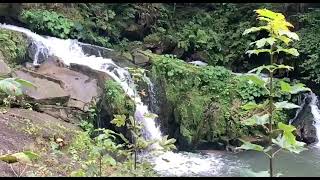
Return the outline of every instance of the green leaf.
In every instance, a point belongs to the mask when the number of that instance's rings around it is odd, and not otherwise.
[[[118,127],[124,126],[125,125],[126,117],[125,115],[114,115],[114,118],[111,122],[111,123],[116,125]]]
[[[36,159],[40,156],[35,153],[31,151],[25,151],[23,152],[22,152],[11,154],[4,155],[0,156],[0,160],[1,160],[10,164],[11,163],[19,162],[23,162],[30,163],[31,161]]]
[[[295,104],[291,103],[290,103],[287,101],[284,101],[275,103],[274,104],[277,110],[278,109],[292,109],[299,108],[301,107]]]
[[[15,81],[15,78],[5,78],[7,79],[0,80],[0,90],[4,92],[9,95],[19,96],[22,95],[22,91],[21,84]]]
[[[32,87],[37,88],[34,84],[26,80],[24,80],[19,78],[15,78],[14,80],[22,85],[26,87]]]
[[[299,37],[296,33],[292,32],[288,31],[290,30],[280,30],[279,33],[280,36],[285,35],[289,38],[291,39],[298,40],[299,40]]]
[[[246,78],[251,81],[255,84],[262,87],[264,86],[265,82],[263,79],[256,75],[245,75]]]
[[[240,139],[241,142],[242,140],[243,144],[241,146],[236,148],[237,149],[252,150],[258,151],[262,152],[264,149],[262,146],[250,143],[251,142],[247,142],[245,141]]]
[[[297,49],[293,48],[287,49],[285,49],[281,47],[279,47],[276,52],[278,52],[278,53],[282,51],[286,53],[290,54],[294,56],[299,56],[299,51],[298,53]]]
[[[270,176],[269,171],[263,171],[255,172],[249,169],[245,169],[241,171],[240,172],[240,176],[243,177],[268,177]]]
[[[242,124],[249,126],[256,125],[263,125],[267,123],[268,123],[269,118],[269,114],[266,114],[262,116],[254,115],[250,118],[243,121],[242,120]]]
[[[270,28],[267,26],[261,26],[259,27],[252,27],[248,29],[245,30],[242,35],[244,35],[255,32],[263,30],[267,30]]]
[[[280,80],[280,83],[281,91],[284,92],[292,94],[296,94],[300,92],[308,91],[312,91],[311,90],[310,88],[306,88],[304,84],[300,83],[298,83],[292,86],[288,83],[282,80]]]
[[[283,131],[283,134],[278,136],[276,139],[272,139],[272,142],[278,145],[278,146],[291,152],[298,153],[299,153],[304,150],[306,150],[306,148],[304,148],[305,144],[305,143],[297,141],[295,137],[292,132],[293,131],[297,129],[293,126],[284,124],[281,122],[278,123],[278,128]]]
[[[254,102],[250,102],[246,104],[242,106],[241,107],[241,108],[247,111],[249,110],[261,108],[265,105],[261,104],[257,104]]]
[[[269,49],[259,49],[257,50],[249,50],[245,53],[249,54],[249,57],[253,54],[259,55],[257,54],[262,53],[268,52],[266,53],[271,53],[271,50]]]

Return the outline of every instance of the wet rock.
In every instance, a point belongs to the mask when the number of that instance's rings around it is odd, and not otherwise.
[[[67,106],[77,108],[86,111],[88,110],[87,106],[96,98],[100,95],[97,83],[97,79],[91,78],[88,76],[79,72],[74,71],[64,67],[59,66],[53,62],[46,62],[41,65],[37,71],[39,74],[51,77],[58,80],[62,82],[62,86],[64,91],[68,93],[70,97],[68,100]]]
[[[36,102],[46,104],[54,104],[59,103],[63,104],[67,103],[68,100],[70,95],[69,94],[66,90],[64,90],[59,81],[51,78],[49,77],[43,76],[31,71],[25,70],[19,70],[14,72],[14,76],[27,80],[33,83],[37,88],[27,87],[24,88],[25,94],[30,98]]]
[[[292,123],[297,129],[296,133],[298,137],[298,140],[305,142],[308,144],[309,144],[313,143],[317,141],[317,136],[316,129],[313,124],[314,122],[314,118],[312,113],[311,110],[310,104],[312,100],[312,97],[309,95],[308,94],[305,100],[305,104],[295,119]]]
[[[39,42],[32,41],[28,40],[30,41],[28,47],[27,51],[28,53],[28,57],[33,60],[36,61],[37,64],[40,64],[44,62],[48,59],[48,50],[44,45]]]
[[[147,56],[143,54],[138,51],[137,51],[133,53],[134,61],[135,64],[138,65],[143,65],[147,64],[150,60],[151,59]]]

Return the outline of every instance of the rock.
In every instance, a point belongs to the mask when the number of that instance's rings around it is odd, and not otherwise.
[[[312,100],[312,96],[311,95],[307,95],[307,96],[305,99],[305,105],[304,105],[299,113],[292,123],[297,129],[297,131],[296,133],[298,137],[298,140],[300,140],[309,144],[313,143],[317,141],[317,136],[316,129],[313,124],[314,122],[314,118],[312,113],[311,110],[310,104]]]
[[[195,53],[190,56],[190,61],[201,61],[206,63],[208,62],[208,58],[209,58],[206,52],[204,51],[199,51]]]
[[[134,61],[135,64],[138,65],[144,65],[150,61],[150,58],[147,56],[137,51],[133,53]]]
[[[97,84],[99,88],[99,94],[102,93],[102,89],[104,89],[105,81],[108,80],[112,80],[112,78],[107,74],[101,71],[98,71],[90,68],[90,67],[83,65],[71,63],[70,65],[70,69],[74,71],[76,71],[86,75],[87,76],[93,79],[95,79],[97,80]]]
[[[2,76],[7,75],[11,73],[11,68],[6,64],[5,59],[1,51],[0,52],[0,75]]]
[[[49,76],[62,82],[62,86],[63,90],[69,94],[70,98],[67,104],[68,107],[74,107],[86,111],[88,110],[87,106],[102,93],[98,90],[97,79],[91,78],[86,75],[64,67],[59,67],[56,63],[52,62],[46,62],[41,65],[37,71],[38,74]]]
[[[181,58],[185,51],[183,48],[178,48],[180,47],[176,46],[173,51],[172,54],[176,55],[178,57],[176,58]]]
[[[24,88],[25,94],[30,98],[35,101],[39,103],[48,104],[54,104],[59,103],[63,104],[67,103],[68,100],[70,96],[68,92],[67,91],[63,89],[62,85],[59,81],[49,77],[41,75],[31,71],[25,70],[18,70],[14,72],[15,76],[29,81],[33,83],[37,88]]]
[[[26,150],[30,150],[38,154],[41,152],[41,155],[43,155],[45,147],[50,147],[51,143],[50,139],[52,139],[55,137],[63,139],[65,143],[70,143],[76,132],[81,130],[77,125],[65,122],[53,117],[46,114],[24,109],[20,109],[12,108],[5,113],[0,115],[0,154],[13,153],[20,152]],[[15,176],[9,165],[4,162],[0,161],[0,176]],[[40,159],[42,164],[45,160]],[[47,152],[46,158],[50,152]],[[36,168],[32,169],[36,171]]]
[[[106,48],[99,46],[89,44],[80,42],[77,42],[80,46],[85,54],[94,55],[98,57],[100,57],[109,58],[113,56],[114,52],[114,50],[107,48]]]
[[[38,64],[40,64],[44,62],[48,59],[48,50],[44,45],[39,42],[32,41],[30,42],[29,43],[28,48],[27,50],[29,58],[36,62]]]

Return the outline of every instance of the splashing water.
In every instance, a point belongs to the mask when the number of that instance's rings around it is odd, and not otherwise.
[[[67,40],[51,37],[43,37],[27,29],[11,25],[0,24],[0,28],[8,29],[26,34],[32,41],[36,48],[36,52],[33,58],[33,65],[39,65],[39,61],[38,57],[41,52],[45,57],[54,56],[60,59],[65,64],[69,66],[71,63],[83,65],[87,66],[95,70],[105,72],[112,78],[121,85],[122,88],[129,97],[134,101],[136,106],[135,115],[136,120],[144,124],[144,128],[143,130],[145,138],[152,140],[162,140],[162,135],[160,129],[156,124],[155,119],[145,116],[145,114],[150,114],[148,106],[144,105],[140,97],[136,91],[133,80],[131,78],[130,74],[126,68],[122,68],[115,64],[112,59],[83,54],[84,53],[80,45],[86,43],[81,43],[76,40],[66,39]],[[175,176],[192,175],[200,176],[198,174],[212,175],[216,174],[216,172],[222,164],[218,158],[213,156],[211,157],[193,153],[181,153],[167,152],[147,159],[156,166],[153,168],[158,172],[163,175]],[[150,89],[149,90],[153,91],[153,85],[150,79],[146,78]],[[152,148],[161,149],[160,144],[155,144]],[[151,101],[154,101],[155,99],[151,97]],[[206,173],[210,171],[210,174]]]
[[[317,96],[313,93],[310,94],[310,95],[312,99],[311,98],[311,102],[310,105],[312,114],[314,118],[314,125],[316,129],[316,132],[318,141],[315,145],[315,146],[320,147],[320,111],[317,104],[318,104],[318,100]]]
[[[135,102],[136,106],[135,117],[138,121],[142,122],[147,133],[147,138],[151,140],[160,140],[162,136],[159,127],[156,126],[155,122],[152,118],[148,117],[144,117],[144,115],[149,113],[148,107],[144,105],[139,96],[136,92],[134,85],[129,72],[125,69],[120,67],[113,62],[112,59],[100,57],[85,55],[78,41],[69,39],[66,40],[52,37],[43,37],[27,29],[11,25],[7,25],[1,24],[0,28],[10,29],[11,30],[21,32],[25,34],[32,40],[35,45],[37,49],[33,61],[34,59],[33,65],[39,65],[38,58],[39,53],[43,53],[46,54],[46,57],[53,56],[57,57],[65,64],[69,66],[71,63],[83,65],[87,66],[95,70],[102,71],[106,73],[121,85],[122,88],[131,99]]]

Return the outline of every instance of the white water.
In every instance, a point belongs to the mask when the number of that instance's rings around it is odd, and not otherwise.
[[[144,134],[147,139],[154,140],[158,140],[162,139],[162,135],[160,129],[156,124],[155,119],[143,116],[150,113],[147,106],[143,104],[143,103],[135,88],[129,72],[124,68],[117,66],[111,59],[84,54],[80,44],[77,40],[65,39],[67,40],[50,37],[43,37],[27,29],[11,25],[0,24],[0,28],[3,28],[24,33],[30,38],[37,48],[37,51],[34,56],[34,65],[39,65],[38,58],[39,53],[43,53],[45,57],[54,56],[68,66],[72,63],[77,64],[84,65],[96,70],[101,71],[106,73],[121,85],[122,88],[129,97],[133,99],[136,105],[135,118],[144,124]],[[155,165],[155,170],[164,175],[173,176],[198,176],[202,174],[205,175],[215,175],[217,171],[222,164],[218,157],[212,156],[203,156],[199,154],[189,153],[182,153],[166,152],[149,158],[150,162]],[[157,143],[153,148],[157,149],[161,148]],[[153,88],[150,79],[147,83]]]
[[[0,28],[10,29],[11,30],[21,32],[27,35],[36,44],[37,50],[34,59],[34,65],[38,65],[38,60],[37,55],[41,52],[47,52],[47,56],[53,56],[57,57],[65,64],[69,66],[71,63],[84,65],[96,70],[105,72],[106,73],[121,85],[122,89],[126,92],[127,95],[133,99],[136,105],[135,117],[138,121],[142,122],[146,130],[148,139],[155,140],[160,140],[162,136],[159,127],[156,126],[154,119],[147,117],[149,118],[143,116],[150,113],[147,106],[143,104],[140,97],[136,92],[133,82],[129,73],[127,70],[116,65],[111,59],[93,56],[85,55],[78,41],[69,39],[66,40],[52,37],[43,37],[27,29],[11,25],[0,25]]]
[[[310,104],[312,115],[313,113],[314,121],[314,125],[316,129],[317,137],[318,141],[315,145],[315,146],[320,147],[320,111],[317,104],[318,104],[318,100],[317,96],[313,93],[310,94],[312,95],[310,95],[312,99]]]

